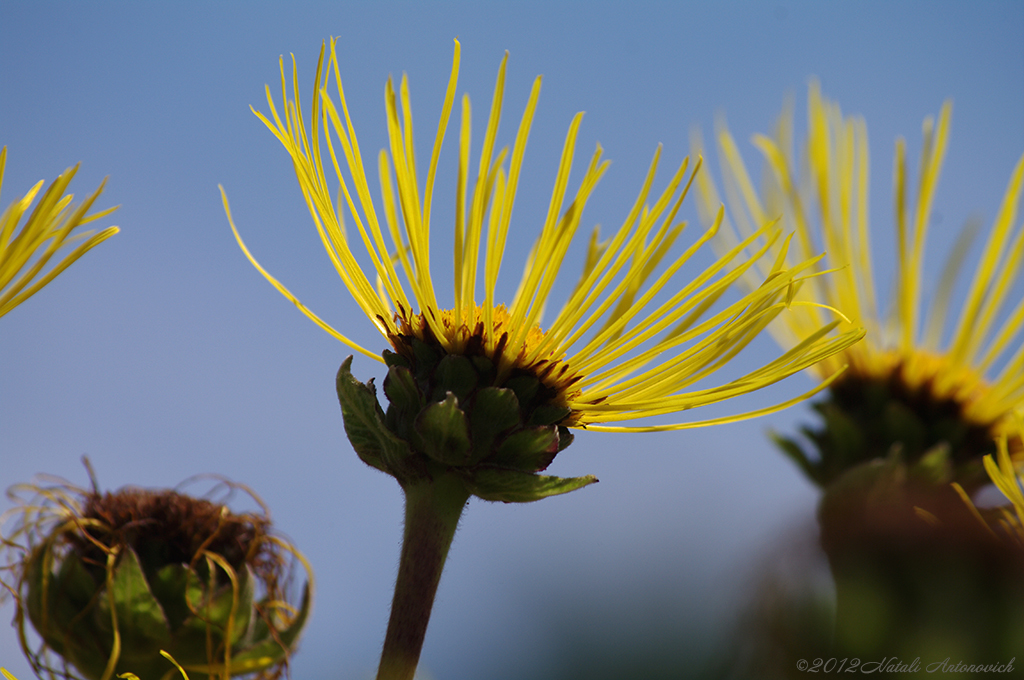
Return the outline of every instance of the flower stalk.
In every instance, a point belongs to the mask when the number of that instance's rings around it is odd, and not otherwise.
[[[416,670],[440,577],[462,512],[470,495],[461,481],[452,475],[442,475],[436,479],[403,485],[406,498],[403,544],[389,623],[384,644],[377,680],[411,680]]]

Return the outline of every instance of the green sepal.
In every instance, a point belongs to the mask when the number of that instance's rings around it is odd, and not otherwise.
[[[771,431],[768,434],[773,443],[802,470],[809,479],[819,484],[823,483],[818,465],[811,461],[802,448],[792,439],[780,435]]]
[[[896,401],[890,401],[887,405],[883,418],[887,431],[887,441],[900,442],[910,455],[923,450],[928,439],[928,428],[914,412],[903,404]]]
[[[555,425],[564,419],[572,412],[568,406],[551,403],[546,403],[538,406],[530,415],[526,425],[537,426],[542,426]]]
[[[414,444],[415,433],[412,428],[412,423],[424,405],[423,397],[417,386],[411,371],[401,366],[395,366],[390,368],[383,384],[384,392],[390,402],[386,414],[385,421],[389,430],[400,438]]]
[[[410,368],[409,361],[401,355],[389,350],[384,350],[382,353],[382,357],[385,363],[389,368],[398,366],[406,369]]]
[[[468,408],[471,440],[473,449],[472,462],[479,462],[491,455],[495,441],[503,432],[519,424],[519,402],[514,392],[510,389],[486,387],[477,391],[470,403]]]
[[[239,583],[239,594],[237,603],[233,603],[234,595],[230,582],[219,585],[211,595],[208,588],[209,584],[197,584],[200,580],[194,574],[190,577],[187,595],[189,602],[196,613],[189,616],[175,634],[176,648],[181,651],[185,660],[197,659],[201,662],[206,659],[205,641],[208,629],[213,631],[217,640],[223,640],[232,608],[235,607],[235,618],[232,631],[232,645],[244,637],[248,631],[253,605],[254,590],[252,584],[254,580],[248,566],[241,570],[235,570]]]
[[[531,376],[522,375],[512,377],[505,382],[504,387],[511,390],[515,393],[521,408],[527,409],[539,390],[540,386],[540,381]]]
[[[364,384],[353,377],[350,370],[353,356],[349,356],[340,367],[336,382],[346,433],[353,447],[361,459],[369,465],[394,476],[400,481],[423,474],[416,462],[407,443],[393,434],[385,425],[385,416],[379,405],[372,382]]]
[[[270,667],[281,660],[284,655],[291,650],[303,629],[309,614],[311,601],[311,595],[308,583],[304,587],[301,605],[297,616],[287,628],[273,632],[262,617],[255,617],[250,633],[248,644],[243,648],[232,652],[230,672],[234,675],[254,672]],[[208,672],[220,673],[220,668],[200,663],[185,665],[186,670],[203,673]]]
[[[122,650],[130,655],[132,650],[140,650],[148,654],[169,646],[171,642],[171,632],[162,608],[152,592],[134,550],[127,546],[122,551],[114,568],[109,592],[100,597],[97,603],[97,622],[100,629],[111,632],[110,599],[111,593],[117,620],[117,627],[120,634]]]
[[[414,427],[427,456],[446,465],[457,466],[469,463],[470,444],[467,418],[459,407],[457,397],[449,392],[444,400],[432,403],[422,410],[415,420]]]
[[[558,427],[559,438],[558,443],[558,451],[559,453],[573,443],[575,436],[568,427],[560,425]]]
[[[918,480],[937,485],[947,485],[953,480],[953,464],[950,457],[950,447],[946,442],[934,446],[922,455],[920,459],[911,466],[909,472],[911,476]]]
[[[177,629],[191,614],[187,604],[186,598],[193,602],[199,601],[201,597],[201,591],[196,578],[190,575],[187,565],[178,563],[166,564],[149,577],[150,588],[155,598],[160,602],[169,625],[173,631]]]
[[[77,554],[73,551],[69,551],[62,561],[61,566],[54,582],[56,586],[59,599],[80,609],[85,609],[96,592],[96,581],[86,568]]]
[[[499,446],[493,462],[498,465],[532,473],[546,469],[558,453],[559,449],[559,435],[558,428],[553,426],[524,428],[515,432],[506,438]]]
[[[65,636],[66,632],[88,630],[88,625],[83,623],[79,615],[95,593],[95,583],[85,599],[85,606],[80,602],[78,597],[66,597],[69,592],[80,593],[80,586],[87,586],[92,579],[83,567],[79,558],[73,552],[69,554],[56,577],[51,573],[49,561],[54,558],[52,543],[48,541],[37,548],[27,562],[25,577],[28,584],[26,607],[32,624],[50,647],[59,654],[69,653],[76,657],[78,635]],[[95,661],[105,663],[105,658],[98,655]],[[69,643],[76,649],[65,649],[65,643]]]
[[[473,494],[485,500],[520,503],[536,501],[546,497],[568,493],[598,481],[596,477],[589,475],[584,477],[566,478],[533,474],[519,471],[481,466],[475,469],[472,474],[465,477],[466,488]]]
[[[479,355],[474,355],[470,358],[478,375],[479,384],[488,385],[493,383],[496,373],[493,361],[485,356]]]
[[[417,380],[425,384],[428,382],[441,358],[437,350],[417,338],[412,337],[412,345],[414,358],[415,376]]]
[[[825,435],[829,447],[833,452],[830,458],[834,465],[836,461],[841,461],[841,466],[831,471],[833,475],[839,474],[848,468],[863,459],[867,439],[856,421],[841,409],[830,403],[824,403],[819,410],[825,421]]]
[[[451,392],[460,400],[465,400],[477,385],[478,375],[472,362],[465,356],[446,354],[438,364],[434,376],[436,382],[431,399],[436,402],[445,399],[447,393]]]
[[[79,585],[86,585],[85,579],[93,580],[74,553],[69,553],[66,559],[74,559],[74,564],[66,569],[62,563],[60,573],[65,576],[54,578],[50,569],[53,565],[49,562],[54,556],[52,542],[48,541],[34,551],[28,563],[25,576],[28,583],[27,609],[31,621],[36,630],[51,649],[80,670],[86,677],[95,679],[101,676],[107,664],[112,637],[98,630],[95,624],[96,609],[93,598],[83,608],[71,599],[63,596],[65,579],[80,582],[70,588],[77,591]],[[49,575],[45,600],[43,596],[44,575]],[[97,589],[92,595],[98,597],[103,595],[103,591]]]

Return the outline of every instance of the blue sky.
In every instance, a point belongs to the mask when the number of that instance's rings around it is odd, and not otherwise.
[[[46,472],[86,483],[79,457],[89,454],[103,486],[170,486],[201,471],[223,474],[254,487],[271,506],[277,526],[307,554],[318,574],[318,600],[292,676],[370,678],[383,636],[400,541],[401,495],[394,481],[362,465],[345,440],[332,377],[348,350],[304,318],[246,262],[230,234],[216,186],[225,185],[239,229],[260,261],[312,308],[369,347],[382,342],[348,297],[320,247],[284,151],[248,109],[266,109],[263,85],[278,87],[278,55],[296,54],[303,91],[308,94],[321,41],[335,35],[348,101],[366,154],[384,146],[383,86],[388,74],[409,76],[421,165],[427,160],[457,35],[462,43],[460,90],[472,96],[478,144],[498,64],[510,52],[501,144],[510,142],[535,74],[545,75],[513,222],[524,231],[505,256],[516,271],[546,206],[565,132],[576,111],[586,111],[579,139],[579,158],[600,142],[613,163],[587,209],[584,223],[614,227],[629,209],[656,146],[663,143],[663,176],[688,153],[691,126],[710,131],[716,114],[724,113],[750,164],[758,165],[749,135],[769,130],[786,94],[795,95],[801,130],[808,78],[818,76],[826,95],[866,118],[871,141],[873,237],[884,277],[891,240],[891,154],[896,135],[907,137],[911,159],[920,147],[921,120],[954,101],[952,133],[935,207],[931,250],[940,255],[964,220],[977,213],[990,223],[1024,143],[1024,2],[562,3],[135,3],[0,2],[0,143],[9,146],[2,205],[81,160],[72,190],[82,197],[109,175],[101,205],[122,205],[107,222],[123,229],[0,323],[0,487]],[[567,627],[598,620],[601,634],[631,644],[657,607],[680,626],[724,630],[751,580],[752,565],[780,534],[812,521],[816,493],[762,437],[768,427],[789,432],[810,417],[806,405],[764,420],[698,431],[640,436],[582,434],[551,468],[556,475],[596,474],[600,485],[524,507],[472,502],[451,552],[422,663],[435,678],[540,677]],[[0,663],[23,679],[31,673],[19,655],[8,606],[0,609]],[[454,126],[441,170],[435,225],[451,212]],[[766,397],[781,400],[811,387],[800,375]],[[382,375],[377,364],[356,358],[356,376]],[[767,338],[752,349],[755,360],[777,350]]]

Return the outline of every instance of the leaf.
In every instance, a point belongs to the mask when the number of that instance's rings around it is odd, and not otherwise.
[[[394,476],[401,481],[420,474],[407,443],[393,434],[386,426],[384,417],[372,385],[365,385],[353,377],[350,371],[353,356],[349,356],[340,367],[336,382],[346,433],[355,451],[365,463]]]
[[[597,478],[590,475],[584,477],[566,478],[539,475],[513,470],[485,467],[478,467],[466,479],[467,488],[475,495],[485,500],[508,502],[532,502],[546,497],[567,493],[597,482]]]

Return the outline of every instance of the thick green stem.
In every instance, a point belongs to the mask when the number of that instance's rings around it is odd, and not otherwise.
[[[416,670],[436,592],[447,555],[462,511],[470,495],[458,478],[443,474],[434,480],[407,484],[403,487],[406,495],[405,524],[402,550],[389,623],[376,680],[411,680]]]

